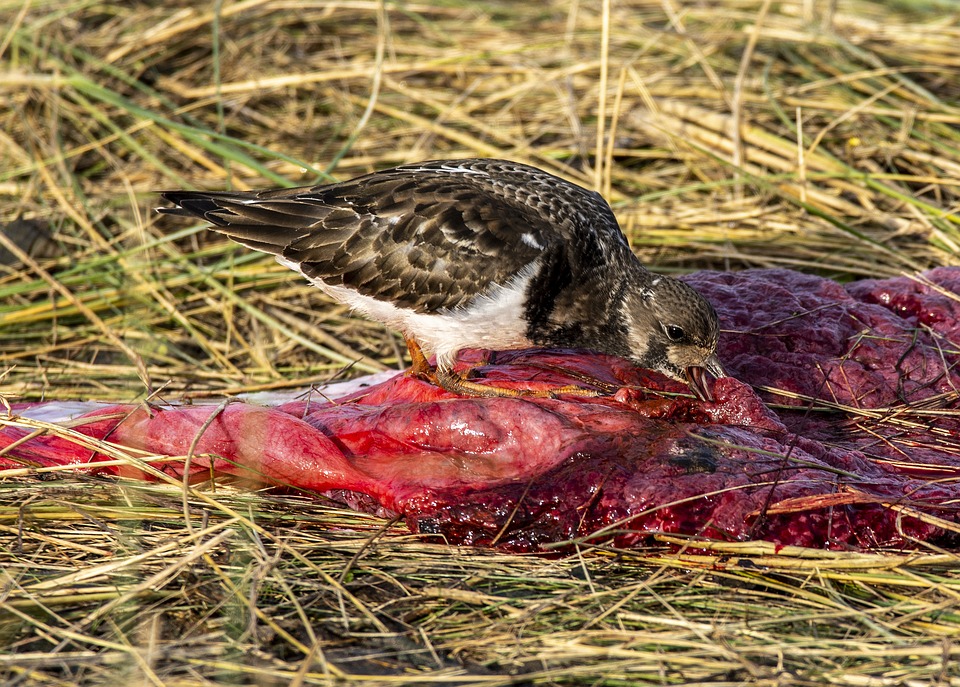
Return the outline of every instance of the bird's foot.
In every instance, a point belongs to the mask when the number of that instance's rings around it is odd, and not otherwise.
[[[568,389],[574,389],[591,387],[597,391],[591,395],[598,396],[613,395],[623,386],[619,384],[615,384],[599,379],[595,377],[561,365],[536,362],[531,361],[531,365],[541,369],[574,379],[577,383],[561,387],[565,393],[569,393]]]
[[[429,382],[453,394],[477,397],[501,397],[556,398],[563,395],[583,397],[596,397],[610,394],[616,389],[607,384],[583,375],[578,376],[570,371],[564,371],[568,375],[572,375],[580,381],[600,389],[573,384],[543,389],[518,389],[498,387],[471,380],[479,375],[476,368],[495,363],[495,351],[488,352],[486,359],[478,365],[472,367],[463,374],[456,373],[451,370],[433,367],[428,361],[421,348],[415,340],[404,337],[411,357],[411,366],[409,371],[411,375]]]
[[[583,397],[595,397],[605,395],[605,392],[575,385],[568,385],[543,389],[520,389],[499,387],[468,380],[461,375],[449,370],[438,368],[434,375],[434,383],[445,390],[458,395],[480,397],[541,398],[556,398],[563,395]]]

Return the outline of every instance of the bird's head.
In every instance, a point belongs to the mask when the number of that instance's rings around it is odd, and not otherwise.
[[[705,370],[716,378],[727,376],[716,354],[719,329],[718,317],[712,305],[697,291],[683,282],[666,276],[655,275],[645,286],[630,293],[625,301],[625,319],[632,360],[641,367],[655,370],[679,381],[686,381],[697,397],[704,401],[712,401],[713,397],[705,377]]]

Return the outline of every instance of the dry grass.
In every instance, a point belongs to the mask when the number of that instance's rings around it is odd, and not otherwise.
[[[0,247],[19,256],[0,269],[0,393],[8,400],[212,396],[312,382],[401,364],[396,336],[329,303],[270,260],[152,214],[156,189],[185,186],[246,188],[340,178],[414,159],[476,155],[524,160],[605,192],[643,259],[665,270],[785,265],[845,280],[960,263],[960,32],[956,4],[947,0],[860,1],[640,0],[612,3],[424,3],[330,2],[119,3],[0,0],[0,221],[7,223]],[[423,544],[397,526],[308,499],[207,488],[187,494],[189,518],[177,486],[136,484],[61,473],[0,481],[0,679],[23,685],[104,684],[730,684],[959,685],[960,576],[949,553],[827,554],[744,545],[740,548],[622,552],[593,548],[565,558],[525,557]],[[43,230],[47,240],[12,245],[18,217],[30,239]]]

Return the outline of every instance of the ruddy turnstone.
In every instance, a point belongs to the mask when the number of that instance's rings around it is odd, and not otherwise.
[[[449,391],[471,395],[528,395],[466,380],[451,370],[460,348],[499,350],[537,346],[581,348],[619,356],[680,381],[686,380],[700,400],[713,400],[703,371],[723,377],[723,369],[715,353],[719,326],[714,308],[697,291],[679,280],[649,272],[633,253],[609,205],[597,194],[534,167],[497,159],[461,159],[409,164],[329,185],[250,192],[167,191],[160,195],[176,207],[159,208],[160,212],[204,218],[213,229],[250,248],[269,253],[334,298],[404,334],[416,370]],[[420,347],[437,356],[435,372],[430,368]],[[576,386],[551,391],[596,394]]]

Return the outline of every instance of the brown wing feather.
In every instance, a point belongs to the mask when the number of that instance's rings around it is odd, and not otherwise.
[[[629,249],[608,206],[599,196],[531,167],[497,160],[460,160],[409,165],[330,185],[249,193],[172,191],[161,195],[176,206],[165,211],[204,218],[220,232],[245,245],[297,263],[304,274],[328,284],[348,286],[366,295],[423,313],[465,305],[479,291],[493,284],[504,284],[549,248],[552,253],[570,244],[571,258],[573,269],[599,267],[604,258],[603,244]]]

